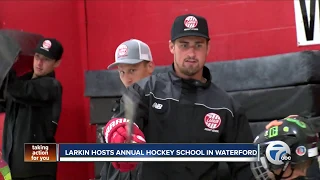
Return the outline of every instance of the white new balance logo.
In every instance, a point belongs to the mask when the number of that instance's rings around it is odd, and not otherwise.
[[[153,108],[158,109],[162,109],[163,105],[161,104],[157,104],[159,103],[154,102],[152,106]]]

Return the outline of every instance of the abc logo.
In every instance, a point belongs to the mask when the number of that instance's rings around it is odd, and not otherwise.
[[[266,149],[266,157],[268,160],[270,162],[275,165],[279,165],[284,164],[284,161],[290,161],[291,159],[291,152],[289,146],[285,143],[281,141],[274,141],[270,142]]]

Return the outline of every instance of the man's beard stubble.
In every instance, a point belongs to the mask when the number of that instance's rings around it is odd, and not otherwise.
[[[177,69],[178,68],[181,73],[187,76],[193,76],[198,73],[201,70],[198,59],[197,62],[196,66],[188,66],[190,67],[185,66],[185,61],[189,59],[185,59],[181,67],[176,61],[175,59],[175,63]]]

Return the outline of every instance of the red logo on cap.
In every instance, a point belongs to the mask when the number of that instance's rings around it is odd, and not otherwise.
[[[118,49],[118,57],[125,56],[127,55],[128,51],[128,47],[125,45],[123,44],[119,46]]]
[[[42,45],[45,49],[49,49],[51,46],[52,45],[50,41],[49,40],[45,40]]]
[[[188,16],[184,21],[185,26],[188,28],[193,28],[197,27],[198,23],[198,20],[193,16]]]

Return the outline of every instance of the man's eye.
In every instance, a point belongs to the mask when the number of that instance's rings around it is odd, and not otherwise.
[[[136,69],[130,69],[130,73],[132,73],[136,71]]]
[[[187,44],[181,44],[182,49],[183,48],[186,48],[187,46]]]
[[[120,75],[123,75],[124,73],[124,71],[119,71]]]
[[[197,48],[201,48],[202,46],[202,44],[197,44],[196,46]]]

